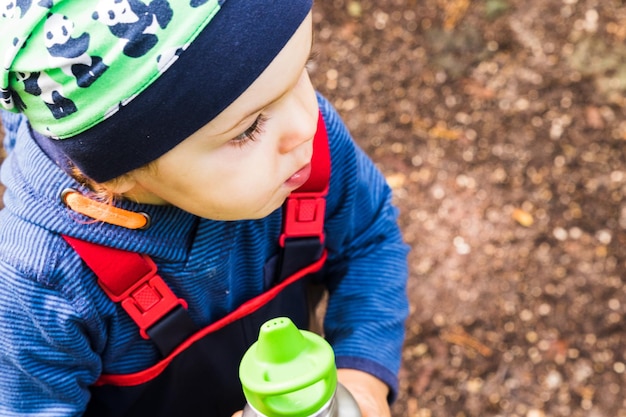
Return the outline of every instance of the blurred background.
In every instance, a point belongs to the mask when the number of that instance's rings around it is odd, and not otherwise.
[[[372,156],[392,186],[405,239],[412,247],[408,291],[411,304],[398,399],[392,408],[394,417],[518,416],[523,417],[563,416],[626,417],[626,244],[626,4],[621,0],[317,0],[314,11],[318,57],[310,69],[317,88],[334,103],[359,144]]]
[[[411,247],[409,294],[411,302],[399,398],[394,407],[394,416],[420,417],[501,416],[626,416],[626,200],[626,4],[615,0],[320,0],[315,5],[316,46],[320,54],[312,71],[315,85],[335,104],[359,144],[375,159],[393,189],[405,238]]]

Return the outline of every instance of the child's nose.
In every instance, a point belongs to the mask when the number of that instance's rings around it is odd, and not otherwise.
[[[316,130],[317,118],[310,115],[298,118],[298,120],[294,119],[290,124],[291,126],[283,131],[279,147],[279,152],[283,154],[289,153],[302,144],[312,139]]]
[[[300,104],[292,106],[289,112],[285,115],[283,128],[279,148],[279,153],[289,153],[302,144],[312,139],[317,128],[317,120],[318,114],[317,107],[309,105],[304,105]]]
[[[288,153],[302,144],[312,139],[316,132],[318,115],[318,110],[316,97],[313,88],[310,92],[303,91],[299,94],[294,94],[290,97],[286,98],[283,104],[283,113],[282,118],[283,126],[281,138],[279,146],[279,152],[284,153]]]

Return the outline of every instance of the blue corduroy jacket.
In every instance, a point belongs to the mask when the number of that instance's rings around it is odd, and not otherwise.
[[[90,221],[71,211],[61,201],[60,194],[66,187],[81,188],[78,184],[51,161],[31,139],[27,120],[20,115],[2,114],[9,154],[1,168],[1,180],[7,187],[4,197],[5,207],[0,214],[0,416],[24,416],[28,415],[67,416],[81,415],[89,400],[89,387],[104,373],[113,374],[137,372],[154,364],[159,356],[152,342],[141,338],[136,326],[122,309],[111,301],[97,285],[94,275],[59,235],[64,234],[106,245],[147,254],[157,263],[161,275],[177,295],[187,300],[191,316],[198,326],[204,326],[222,317],[247,300],[264,291],[262,265],[277,252],[282,213],[280,209],[263,219],[246,221],[215,221],[197,217],[171,206],[151,206],[124,201],[119,204],[126,209],[150,213],[151,225],[147,230],[130,230],[107,224]],[[395,395],[407,310],[406,284],[407,274],[407,249],[397,225],[397,209],[391,204],[391,192],[384,178],[371,161],[355,144],[335,110],[322,96],[318,99],[327,127],[331,152],[331,176],[325,223],[328,256],[324,278],[330,293],[324,325],[325,335],[335,350],[337,366],[360,369],[371,373],[387,383]]]

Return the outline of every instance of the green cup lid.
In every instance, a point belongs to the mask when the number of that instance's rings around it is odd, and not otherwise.
[[[280,317],[268,321],[261,326],[258,340],[246,352],[240,364],[239,374],[245,396],[249,405],[267,417],[307,417],[319,410],[333,397],[337,384],[337,377],[333,350],[326,340],[312,332],[298,329],[288,317]]]

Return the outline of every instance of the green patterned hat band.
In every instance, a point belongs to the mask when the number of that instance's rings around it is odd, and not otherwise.
[[[4,51],[2,62],[0,92],[4,109],[25,111],[35,129],[52,137],[67,138],[86,130],[117,111],[120,106],[142,92],[168,67],[220,10],[218,0],[154,0],[149,3],[136,0],[106,0],[94,1],[50,0],[37,2],[21,1],[8,2],[12,7],[2,10],[0,51]]]
[[[281,50],[311,10],[313,0],[81,0],[0,0],[0,108],[23,113],[28,117],[34,138],[43,150],[63,168],[71,164],[96,181],[107,181],[156,159],[214,118],[246,90]]]

